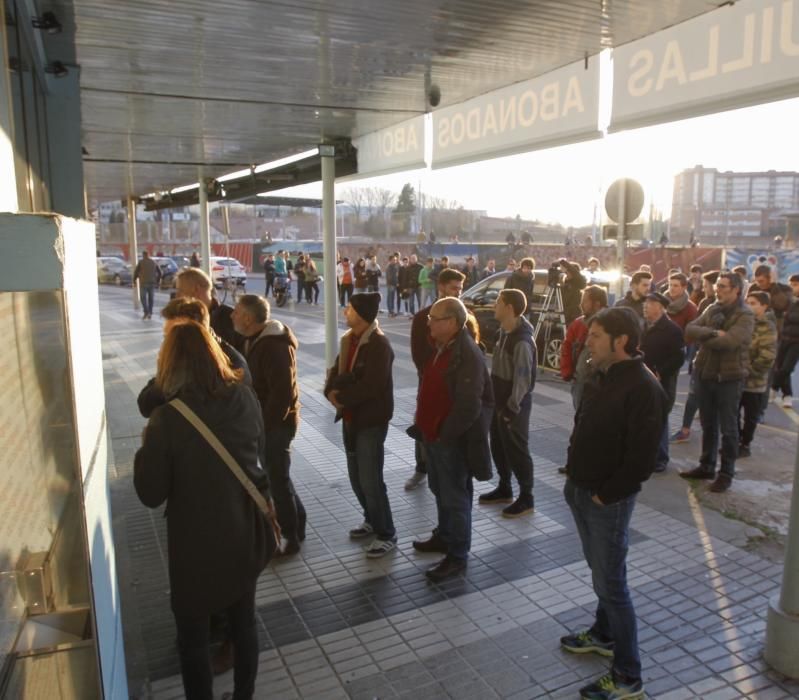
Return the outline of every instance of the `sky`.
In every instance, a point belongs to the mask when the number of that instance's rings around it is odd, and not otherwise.
[[[734,171],[799,170],[799,140],[796,135],[799,122],[799,98],[607,135],[604,139],[432,171],[427,169],[337,184],[336,197],[342,199],[348,187],[382,187],[398,192],[407,181],[429,194],[449,200],[456,200],[468,209],[486,210],[490,216],[516,216],[569,226],[591,225],[596,204],[601,214],[605,189],[618,177],[631,177],[641,182],[647,197],[646,212],[650,201],[667,219],[670,215],[674,176],[696,165]],[[283,190],[287,196],[321,197],[321,183]]]

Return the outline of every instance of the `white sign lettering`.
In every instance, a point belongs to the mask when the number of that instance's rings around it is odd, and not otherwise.
[[[433,168],[441,167],[521,152],[540,147],[580,140],[597,134],[598,88],[599,79],[598,59],[591,58],[587,70],[583,62],[571,65],[540,77],[491,92],[465,102],[433,112]]]
[[[373,175],[402,170],[424,167],[424,116],[419,116],[388,128],[353,139],[353,143],[358,150],[358,175]]]
[[[799,0],[741,0],[733,5],[723,7],[614,50],[614,86],[612,130],[666,121],[799,94]]]

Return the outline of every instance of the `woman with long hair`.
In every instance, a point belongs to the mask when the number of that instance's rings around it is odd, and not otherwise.
[[[152,411],[134,462],[134,487],[143,504],[154,509],[166,502],[171,605],[176,622],[182,677],[187,700],[212,698],[212,671],[209,652],[210,614],[227,613],[235,658],[234,672],[235,698],[252,698],[258,665],[258,643],[255,618],[255,584],[276,547],[275,537],[257,504],[218,453],[171,401],[178,398],[190,408],[216,437],[268,502],[268,480],[258,463],[263,426],[260,406],[252,389],[242,383],[243,370],[234,368],[206,327],[192,320],[176,320],[167,332],[158,357],[156,383],[168,402]]]
[[[318,305],[319,289],[318,284],[320,276],[314,261],[308,255],[306,266],[305,276],[306,290],[306,300],[309,304],[312,303],[312,291],[313,293],[313,304]]]
[[[367,270],[365,260],[363,257],[359,257],[354,267],[354,286],[355,288],[354,293],[366,293],[368,286],[368,281]]]

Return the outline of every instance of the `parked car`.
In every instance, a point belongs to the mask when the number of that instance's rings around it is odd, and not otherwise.
[[[172,255],[174,256],[169,256],[175,263],[179,269],[190,266],[190,258],[186,256],[176,255]]]
[[[162,289],[170,289],[175,287],[175,278],[179,268],[175,261],[169,257],[152,257],[151,259],[158,265],[161,271],[161,278],[159,286]]]
[[[245,287],[247,277],[245,269],[237,259],[233,258],[211,256],[210,261],[210,265],[212,280],[215,287],[222,288],[228,280],[234,281],[237,286],[241,287]]]
[[[99,283],[108,283],[115,284],[119,286],[132,284],[132,270],[131,265],[121,258],[114,256],[97,257],[97,277]]]
[[[534,273],[534,292],[528,319],[538,331],[536,338],[539,365],[556,370],[560,369],[560,352],[566,330],[552,300],[545,306],[548,289],[548,269],[536,269]],[[476,317],[480,328],[481,338],[488,351],[492,353],[500,323],[494,317],[494,309],[497,298],[511,272],[502,271],[481,281],[463,293],[461,298],[465,305]],[[619,275],[607,272],[590,274],[587,270],[583,272],[588,284],[596,284],[608,289],[611,306],[615,297],[612,293]],[[629,283],[629,276],[625,276],[625,288]]]

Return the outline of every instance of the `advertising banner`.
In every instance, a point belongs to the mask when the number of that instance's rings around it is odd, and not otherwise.
[[[425,139],[424,116],[420,115],[390,127],[358,137],[353,139],[353,144],[357,149],[358,175],[345,179],[350,180],[366,176],[375,176],[399,171],[425,168]]]
[[[764,264],[777,269],[777,281],[787,284],[789,277],[795,274],[799,274],[799,249],[769,251],[765,250],[759,251],[736,249],[727,249],[726,254],[726,261],[725,266],[730,269],[743,264],[747,269],[749,279],[753,278],[755,269],[760,265]]]

